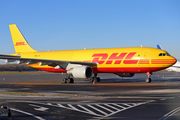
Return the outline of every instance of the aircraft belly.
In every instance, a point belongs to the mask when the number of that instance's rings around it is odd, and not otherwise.
[[[164,67],[139,67],[141,68],[137,67],[115,67],[117,68],[109,67],[103,67],[101,68],[93,68],[93,72],[96,73],[146,73],[147,71],[152,72],[164,69]]]

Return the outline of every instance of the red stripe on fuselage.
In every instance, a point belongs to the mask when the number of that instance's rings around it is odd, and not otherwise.
[[[93,69],[93,73],[143,73],[148,71],[151,72],[161,70],[165,68],[163,67],[117,67],[119,68],[115,67],[117,68],[112,67],[108,67],[106,68],[91,68]],[[65,73],[66,73],[66,70],[61,69],[47,68],[35,68],[37,69],[50,72]]]
[[[149,59],[141,59],[139,62],[139,64],[149,64]]]
[[[177,60],[173,59],[152,59],[151,62],[151,64],[172,64]]]

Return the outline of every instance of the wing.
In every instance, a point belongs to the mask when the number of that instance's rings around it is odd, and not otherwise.
[[[54,67],[58,65],[62,68],[65,69],[66,69],[66,68],[69,64],[73,64],[82,65],[93,67],[91,66],[96,66],[99,64],[95,62],[84,62],[68,61],[55,60],[45,59],[40,59],[26,58],[22,58],[19,56],[10,55],[6,55],[0,54],[0,59],[7,59],[7,62],[13,62],[17,60],[19,60],[19,63],[22,63],[33,64],[41,62],[40,65],[46,65]]]
[[[171,67],[180,68],[180,66],[173,66],[175,65],[171,66]]]

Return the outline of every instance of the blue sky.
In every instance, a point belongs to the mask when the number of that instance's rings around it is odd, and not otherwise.
[[[123,47],[135,47],[141,45],[147,47],[156,47],[157,44],[161,44],[164,49],[180,60],[180,11],[180,0],[4,0],[0,0],[0,42],[1,40],[0,54],[9,54],[14,53],[14,49],[9,29],[9,24],[16,24],[32,47],[38,51],[57,50],[62,50],[90,48],[100,48]]]

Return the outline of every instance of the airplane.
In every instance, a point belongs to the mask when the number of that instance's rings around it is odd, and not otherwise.
[[[0,59],[7,59],[6,62],[13,62],[18,60],[19,65],[23,63],[29,66],[45,71],[61,73],[66,73],[66,78],[62,79],[62,83],[74,83],[74,78],[82,78],[86,79],[88,78],[90,82],[100,82],[100,78],[96,76],[99,73],[113,73],[118,75],[122,77],[132,77],[136,73],[146,73],[147,77],[146,82],[149,83],[151,82],[151,78],[152,72],[158,71],[164,69],[173,65],[177,60],[167,52],[156,48],[144,47],[133,47],[115,48],[93,49],[72,50],[52,51],[43,51],[39,52],[33,49],[28,43],[19,30],[15,23],[11,25],[9,25],[12,38],[15,50],[15,53],[9,55],[5,55],[1,54]],[[164,57],[159,55],[164,54]]]
[[[172,66],[167,68],[166,70],[169,71],[180,72],[180,62],[178,61]]]
[[[165,69],[168,71],[180,72],[180,62],[178,60],[175,64]],[[157,45],[158,50],[159,49],[163,49],[162,50],[164,49],[160,46],[162,45]]]

